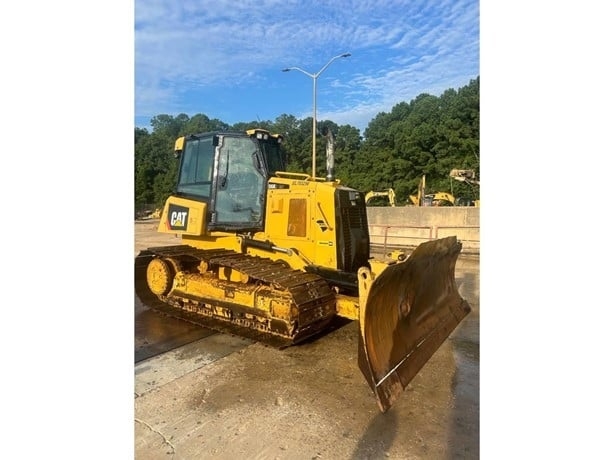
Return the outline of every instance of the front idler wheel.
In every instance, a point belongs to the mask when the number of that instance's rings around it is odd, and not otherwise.
[[[147,269],[147,285],[152,292],[157,295],[167,295],[172,286],[175,273],[171,263],[165,260],[158,258],[154,258],[149,263]]]

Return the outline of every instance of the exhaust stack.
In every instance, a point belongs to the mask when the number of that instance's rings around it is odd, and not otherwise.
[[[327,140],[326,153],[326,166],[327,170],[326,181],[334,181],[334,136],[331,130],[326,126],[324,133]]]

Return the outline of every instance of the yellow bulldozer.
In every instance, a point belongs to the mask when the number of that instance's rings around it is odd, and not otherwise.
[[[390,188],[385,191],[370,191],[365,194],[365,202],[367,206],[368,206],[372,199],[380,197],[385,197],[387,200],[389,206],[394,207],[396,206],[396,197],[394,189]]]
[[[449,174],[450,177],[458,181],[466,183],[470,185],[475,185],[479,186],[480,182],[477,177],[475,170],[469,169],[452,169]],[[471,206],[480,207],[480,200],[475,200],[463,197],[456,200],[457,205]]]
[[[364,193],[345,186],[332,176],[332,167],[326,179],[287,171],[281,147],[283,137],[261,129],[252,129],[245,132],[212,132],[182,136],[175,142],[175,153],[180,162],[176,190],[166,201],[157,231],[181,235],[181,244],[149,248],[140,252],[135,259],[135,290],[143,304],[155,310],[212,329],[249,338],[282,349],[329,332],[339,319],[359,321],[358,365],[374,393],[380,410],[384,413],[402,393],[411,380],[470,311],[469,305],[459,294],[453,273],[462,244],[454,236],[423,243],[403,260],[377,260],[370,255],[370,243]]]
[[[457,201],[453,195],[447,192],[436,192],[434,193],[424,195],[421,200],[415,195],[410,195],[409,200],[414,206],[455,206]]]
[[[451,193],[440,191],[428,194],[425,193],[426,187],[426,176],[423,175],[418,187],[418,194],[409,196],[408,202],[415,206],[479,206],[479,200],[473,200],[466,198],[457,198]],[[449,175],[457,180],[479,185],[479,181],[473,180],[474,176],[469,175],[475,173],[471,170],[452,170]]]

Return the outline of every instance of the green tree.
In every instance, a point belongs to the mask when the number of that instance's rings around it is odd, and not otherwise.
[[[390,112],[379,112],[369,123],[362,138],[358,129],[349,125],[340,126],[330,120],[318,120],[316,142],[316,174],[320,177],[326,176],[326,139],[321,133],[330,128],[335,137],[335,176],[345,184],[363,191],[394,188],[399,202],[403,203],[410,194],[416,194],[422,175],[426,175],[427,192],[444,191],[479,199],[479,187],[452,180],[449,176],[450,169],[474,169],[479,177],[479,76],[460,89],[447,89],[439,97],[423,93],[408,102],[403,101],[393,106]],[[222,130],[242,131],[259,127],[284,135],[282,147],[288,162],[288,171],[312,174],[312,118],[298,119],[294,115],[282,114],[273,121],[238,122],[231,126],[218,119],[210,119],[206,114],[197,114],[191,117],[185,114],[174,116],[162,114],[151,119],[152,132],[142,128],[135,128],[135,207],[153,203],[160,206],[175,187],[178,162],[171,155],[176,138],[185,134]]]
[[[190,134],[196,134],[220,130],[228,130],[229,126],[225,123],[217,119],[209,119],[206,115],[198,113],[185,122],[179,132],[179,136]]]

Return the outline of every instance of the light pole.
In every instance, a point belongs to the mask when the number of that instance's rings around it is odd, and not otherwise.
[[[316,74],[312,74],[298,67],[291,67],[282,69],[283,72],[287,72],[292,70],[296,70],[312,78],[313,82],[313,114],[312,137],[312,175],[314,179],[316,176],[316,85],[317,79],[320,75],[331,63],[337,59],[351,56],[351,53],[344,53],[330,59],[327,64],[322,67]]]

